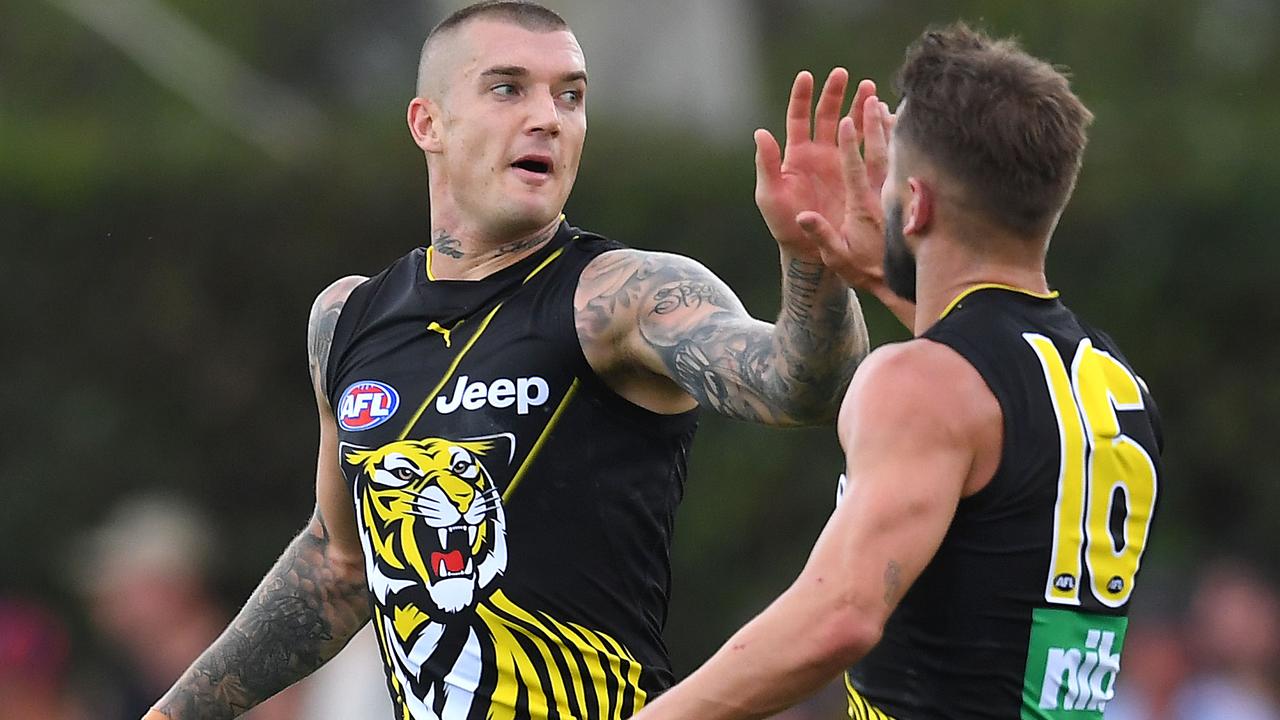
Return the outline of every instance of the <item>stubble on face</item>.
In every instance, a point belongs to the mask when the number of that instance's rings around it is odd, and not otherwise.
[[[451,197],[462,226],[475,225],[490,228],[486,234],[509,237],[535,231],[557,220],[575,179],[585,133],[585,106],[569,108],[559,106],[564,76],[586,72],[581,51],[573,34],[567,31],[534,32],[506,23],[480,20],[461,28],[429,51],[423,89],[435,88],[434,71],[451,71],[447,86],[434,91],[441,114],[440,120],[445,146],[439,158],[431,163],[439,181],[448,186],[439,195]],[[511,164],[516,158],[533,153],[551,158],[552,171],[545,185],[534,188],[519,184],[511,174]],[[496,98],[492,87],[509,82],[515,87],[501,90],[513,96]],[[557,102],[554,119],[546,106],[536,107],[537,102]],[[505,77],[491,71],[519,69],[521,74]],[[555,122],[555,128],[539,129],[542,122]],[[551,98],[544,97],[550,86]]]
[[[907,246],[903,225],[903,204],[896,200],[889,209],[885,216],[883,270],[887,287],[895,294],[911,302],[916,302],[917,284],[917,269],[915,257]]]

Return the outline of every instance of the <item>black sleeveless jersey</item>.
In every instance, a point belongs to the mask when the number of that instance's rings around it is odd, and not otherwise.
[[[989,485],[961,502],[939,550],[887,622],[881,642],[845,675],[852,718],[1050,720],[1100,719],[1114,691],[1127,622],[1127,610],[1155,512],[1162,440],[1156,408],[1143,382],[1107,336],[1085,325],[1053,295],[1044,296],[987,284],[964,292],[923,337],[954,349],[978,371],[998,401],[1003,413],[1003,446],[1000,464]]]
[[[696,414],[664,416],[641,409],[611,392],[587,365],[575,328],[573,298],[582,270],[596,255],[622,246],[563,224],[552,240],[532,255],[479,281],[432,280],[429,250],[416,249],[355,289],[341,311],[330,355],[326,388],[338,423],[342,466],[353,493],[375,624],[398,719],[625,718],[673,681],[660,631],[665,623],[670,580],[669,549],[676,506],[682,493]]]

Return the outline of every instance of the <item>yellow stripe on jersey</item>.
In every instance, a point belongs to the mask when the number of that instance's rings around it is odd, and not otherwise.
[[[565,247],[559,248],[550,255],[526,276],[522,282],[526,283],[563,254]]]
[[[477,608],[477,614],[487,631],[496,655],[497,686],[488,702],[488,717],[492,720],[513,720],[519,688],[524,687],[531,718],[544,718],[553,712],[562,717],[595,718],[621,720],[643,707],[645,694],[639,687],[641,667],[634,657],[612,638],[578,625],[559,622],[544,613],[534,614],[518,606],[499,591]],[[590,701],[588,687],[595,700]]]
[[[577,654],[574,656],[586,667],[586,678],[591,681],[596,701],[594,705],[587,705],[585,692],[586,686],[575,687],[583,699],[584,717],[610,718],[610,701],[605,676],[606,670],[600,659],[600,654],[593,649],[577,631],[543,613],[543,617],[549,622],[566,638],[572,643]],[[570,648],[564,648],[567,657],[570,653]]]
[[[1053,291],[1046,293],[1042,293],[1018,287],[996,283],[980,283],[967,288],[954,298],[946,307],[939,316],[940,320],[950,314],[958,304],[971,294],[984,289],[1000,289],[1015,292],[1042,299],[1053,299],[1059,297],[1059,291]]]
[[[435,282],[438,279],[434,276],[433,269],[433,247],[429,246],[426,248],[425,269],[426,275],[429,281]],[[562,252],[564,248],[562,247],[541,263],[530,275],[525,278],[526,282]],[[573,239],[577,240],[579,236],[574,236]]]
[[[524,477],[555,427],[575,394],[580,383],[579,379],[575,378],[528,454],[512,478],[503,494],[502,499],[504,503],[509,501],[513,493]]]
[[[405,440],[417,422],[449,380],[460,364],[462,360],[486,329],[503,304],[500,302],[490,311],[476,331],[455,357],[438,383],[426,397],[411,419],[396,440]],[[565,248],[561,247],[552,253],[525,277],[521,284],[526,283],[561,256]],[[428,255],[428,272],[430,257]]]
[[[844,676],[844,683],[846,691],[846,697],[848,704],[848,717],[852,720],[893,720],[895,719],[877,708],[864,698],[853,686],[846,672]]]
[[[428,393],[423,402],[399,435],[396,440],[405,440],[417,422],[449,380],[465,356],[487,328],[493,318],[502,307],[502,303],[498,303],[488,314],[451,363],[437,385]]]

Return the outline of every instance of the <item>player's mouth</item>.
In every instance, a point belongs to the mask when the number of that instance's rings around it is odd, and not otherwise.
[[[437,579],[456,577],[468,577],[474,575],[474,564],[472,554],[479,528],[472,525],[457,525],[449,527],[435,529],[439,540],[440,550],[430,552],[429,557],[430,569]]]
[[[531,184],[539,185],[546,182],[554,172],[554,162],[550,156],[541,154],[527,154],[521,156],[511,163],[511,167],[520,179]]]

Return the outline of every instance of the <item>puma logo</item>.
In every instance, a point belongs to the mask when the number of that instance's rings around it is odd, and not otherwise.
[[[433,321],[428,324],[427,330],[439,333],[443,338],[447,348],[451,348],[451,335],[452,329],[448,329],[440,325],[439,323]]]

